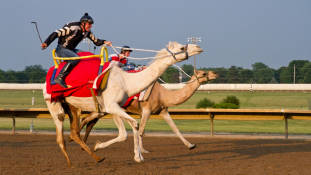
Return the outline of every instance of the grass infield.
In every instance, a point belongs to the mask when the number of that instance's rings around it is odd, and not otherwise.
[[[236,96],[240,101],[240,109],[282,109],[305,110],[309,110],[309,99],[311,99],[311,93],[295,92],[212,92],[196,92],[187,102],[172,108],[179,109],[194,109],[197,102],[205,97],[217,103],[227,96],[232,95]],[[222,132],[231,133],[264,133],[283,134],[285,131],[285,121],[236,121],[214,120],[214,132],[218,133]],[[45,102],[42,96],[42,91],[0,91],[0,108],[31,108],[32,97],[35,97],[35,108],[46,108]],[[34,119],[16,118],[16,130],[29,130],[32,120],[34,124],[34,130],[48,130],[55,131],[55,126],[52,119]],[[181,132],[210,132],[210,120],[174,120]],[[311,121],[307,121],[289,120],[289,134],[311,134]],[[147,122],[146,131],[172,131],[167,123],[163,120],[152,119]],[[101,119],[93,128],[97,130],[118,130],[112,119]],[[12,130],[12,118],[0,118],[0,130]],[[64,129],[69,131],[69,121],[67,118],[64,123]],[[130,127],[126,122],[125,125],[127,130],[131,131]]]

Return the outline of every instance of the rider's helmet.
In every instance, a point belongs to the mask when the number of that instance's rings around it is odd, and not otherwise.
[[[132,52],[132,51],[129,46],[123,46],[121,49],[121,54],[123,51],[127,51]]]
[[[81,17],[80,22],[83,23],[87,23],[94,24],[94,22],[92,18],[92,17],[89,16],[88,13],[85,13],[85,15]]]

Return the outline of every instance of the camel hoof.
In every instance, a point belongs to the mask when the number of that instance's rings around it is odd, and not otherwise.
[[[68,167],[73,168],[77,168],[74,166],[70,163],[68,163]]]
[[[140,151],[143,153],[150,153],[150,151],[144,150]]]
[[[144,163],[144,160],[141,160],[137,161],[134,157],[134,161],[137,163]]]
[[[96,145],[102,143],[100,141],[96,141],[96,142],[93,148],[93,149],[95,153],[98,149],[96,146]]]
[[[103,161],[105,158],[98,158],[97,161],[98,163]]]
[[[194,149],[196,146],[195,144],[190,144],[188,148],[190,150]]]

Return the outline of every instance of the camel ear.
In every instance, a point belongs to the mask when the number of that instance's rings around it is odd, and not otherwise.
[[[169,43],[167,47],[170,48],[172,43],[170,40]]]

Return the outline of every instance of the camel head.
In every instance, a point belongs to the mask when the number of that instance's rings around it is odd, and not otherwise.
[[[173,64],[177,62],[180,62],[187,59],[192,56],[196,54],[199,54],[204,51],[202,50],[200,46],[194,44],[182,45],[176,42],[169,42],[169,45],[168,43],[167,48],[161,50],[156,56],[159,56],[172,55],[175,60]]]
[[[200,84],[204,83],[204,82],[213,80],[219,77],[219,75],[214,71],[208,71],[208,72],[200,70],[195,70],[195,73],[196,77],[194,76],[190,79],[195,79],[197,76],[197,80],[198,80]]]

